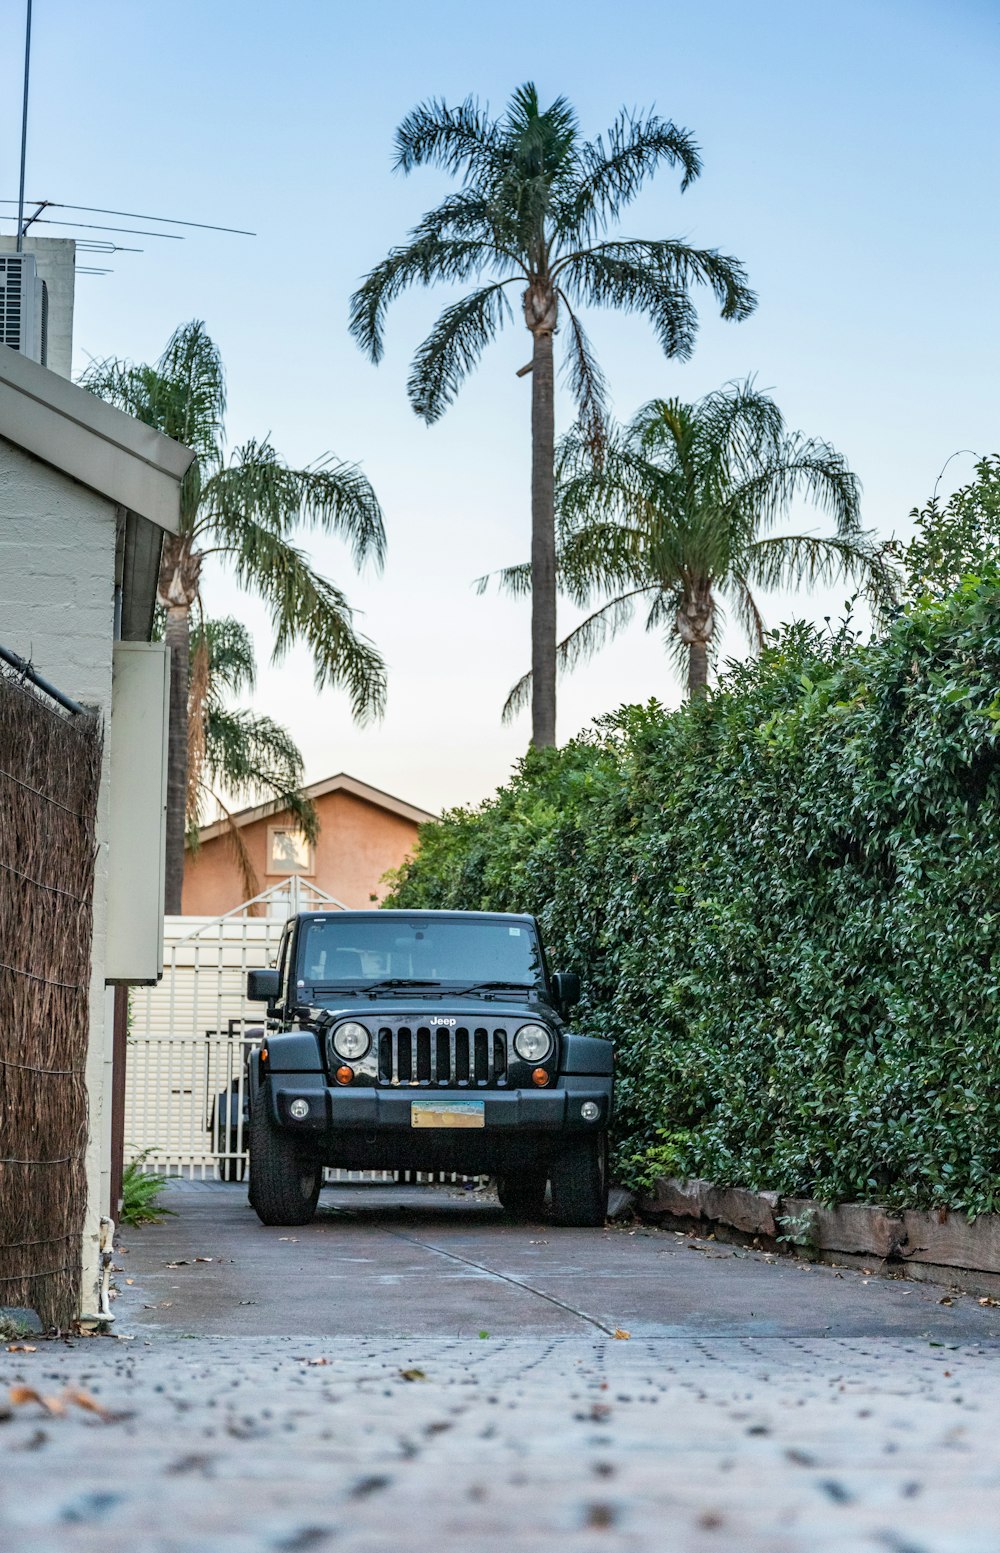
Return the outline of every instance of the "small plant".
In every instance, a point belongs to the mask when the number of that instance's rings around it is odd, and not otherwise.
[[[807,1260],[816,1260],[819,1252],[817,1233],[817,1216],[815,1210],[810,1208],[795,1215],[778,1216],[777,1223],[783,1231],[777,1238],[780,1243],[786,1243],[792,1246]]]
[[[173,1216],[172,1211],[159,1203],[158,1198],[168,1183],[167,1178],[156,1174],[144,1173],[142,1167],[151,1150],[145,1150],[129,1162],[124,1169],[121,1219],[123,1223],[135,1226],[147,1223],[159,1222],[164,1216]]]
[[[3,1313],[0,1317],[0,1342],[7,1342],[19,1340],[31,1335],[32,1329],[27,1323],[15,1317]]]

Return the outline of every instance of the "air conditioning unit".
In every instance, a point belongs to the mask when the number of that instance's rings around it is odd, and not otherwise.
[[[15,254],[0,254],[0,343],[19,351],[42,365],[47,365],[47,289],[44,282],[38,277],[35,256],[25,253]]]

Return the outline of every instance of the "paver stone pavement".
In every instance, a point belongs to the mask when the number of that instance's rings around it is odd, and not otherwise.
[[[249,1211],[241,1186],[184,1182],[168,1198],[176,1217],[121,1237],[114,1337],[16,1344],[0,1355],[0,1548],[5,1553],[158,1553],[419,1550],[629,1550],[762,1553],[1000,1553],[1000,1310],[939,1288],[773,1258],[638,1225],[579,1232],[505,1221],[492,1195],[447,1189],[346,1187],[325,1191],[315,1223],[295,1230],[265,1229]]]

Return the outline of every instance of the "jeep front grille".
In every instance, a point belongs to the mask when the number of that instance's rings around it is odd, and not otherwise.
[[[440,1027],[402,1025],[395,1028],[381,1027],[377,1034],[378,1084],[395,1086],[502,1087],[507,1084],[508,1052],[506,1028],[469,1027],[463,1026]]]

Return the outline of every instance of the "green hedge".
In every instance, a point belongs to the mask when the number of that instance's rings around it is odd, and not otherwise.
[[[626,708],[562,750],[530,754],[494,800],[423,829],[419,854],[398,876],[391,905],[534,911],[556,962],[581,974],[587,993],[580,1024],[614,1039],[618,1052],[617,1168],[631,1182],[662,1171],[817,1198],[960,1208],[976,1213],[1000,1208],[1000,583],[969,579],[945,601],[921,600],[874,645],[796,625],[774,640],[760,661],[733,669],[707,702],[668,712],[656,705]]]

